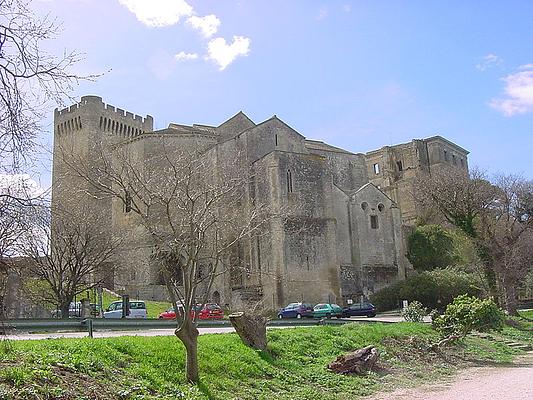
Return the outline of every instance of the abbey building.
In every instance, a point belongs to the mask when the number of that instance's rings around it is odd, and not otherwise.
[[[93,154],[95,142],[108,147],[118,143],[131,148],[138,158],[147,160],[162,149],[158,144],[164,141],[166,147],[195,149],[213,162],[214,174],[238,156],[236,174],[252,171],[254,178],[241,211],[247,213],[252,196],[262,196],[262,201],[291,210],[282,218],[274,218],[269,222],[266,234],[243,243],[238,255],[239,263],[247,267],[239,270],[230,269],[216,280],[209,295],[211,301],[236,307],[250,300],[262,300],[272,309],[294,301],[347,303],[349,299],[355,301],[406,276],[410,267],[405,255],[405,227],[415,221],[417,210],[410,189],[416,176],[448,163],[467,169],[467,151],[440,136],[423,139],[362,154],[341,149],[316,140],[310,140],[275,116],[258,124],[240,112],[218,126],[169,124],[168,128],[154,131],[152,116],[142,117],[104,103],[99,96],[84,96],[79,103],[65,109],[55,111],[54,122],[53,205],[75,208],[87,203],[101,218],[93,220],[109,235],[121,235],[128,238],[115,260],[115,272],[108,282],[109,288],[144,299],[166,299],[165,288],[152,257],[152,242],[136,225],[136,220],[114,199],[91,195],[93,188],[70,172],[58,149],[75,152],[98,172],[98,156]],[[157,174],[157,166],[146,162],[144,167]]]

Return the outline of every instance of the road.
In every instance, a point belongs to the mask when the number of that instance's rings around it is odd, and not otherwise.
[[[517,359],[512,365],[501,367],[482,367],[470,368],[461,372],[449,381],[441,384],[433,384],[417,388],[398,390],[388,393],[382,393],[372,397],[367,400],[526,400],[533,399],[533,352],[529,352],[524,356]]]
[[[129,330],[106,330],[94,331],[93,337],[98,338],[129,336],[170,336],[174,335],[174,329],[167,329],[153,328],[151,329]],[[20,332],[7,335],[2,337],[11,340],[38,340],[64,338],[82,338],[88,336],[87,332],[59,332],[37,333],[28,333]],[[403,320],[399,315],[379,315],[374,318],[358,317],[354,317],[348,318],[352,321],[369,322],[384,322],[388,323],[395,322],[399,322]],[[233,327],[217,327],[213,328],[199,328],[200,334],[217,334],[234,332]]]

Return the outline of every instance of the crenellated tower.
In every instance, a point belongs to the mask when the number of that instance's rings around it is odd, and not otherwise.
[[[54,138],[53,161],[52,206],[58,212],[70,214],[74,217],[84,216],[95,221],[92,225],[107,235],[111,235],[112,199],[96,189],[86,178],[80,176],[80,170],[89,175],[91,181],[105,179],[102,173],[102,149],[115,144],[132,139],[144,133],[153,131],[153,118],[149,115],[143,117],[105,103],[97,96],[83,96],[80,102],[61,110],[56,109],[54,113]]]

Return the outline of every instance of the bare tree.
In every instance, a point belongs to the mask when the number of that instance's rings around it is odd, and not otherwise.
[[[492,184],[480,170],[473,170],[470,176],[459,172],[453,168],[446,168],[419,179],[417,197],[426,208],[434,208],[448,222],[460,229],[473,240],[482,263],[491,294],[511,313],[516,313],[517,296],[519,284],[527,275],[533,262],[533,258],[527,249],[533,247],[533,220],[532,216],[533,204],[533,183],[519,177],[510,175],[500,176]]]
[[[122,201],[125,211],[136,214],[138,224],[144,228],[154,248],[153,257],[159,264],[169,296],[176,310],[183,309],[183,313],[176,312],[177,329],[175,333],[186,349],[186,377],[189,382],[198,382],[197,340],[198,332],[195,322],[196,314],[192,312],[196,304],[206,304],[216,279],[228,271],[231,275],[248,267],[239,262],[239,250],[245,241],[255,234],[270,215],[266,208],[257,201],[248,202],[246,193],[251,177],[236,173],[240,156],[233,157],[223,168],[217,168],[215,151],[194,149],[184,150],[165,145],[164,137],[155,145],[156,138],[152,138],[150,144],[159,150],[153,156],[136,158],[130,147],[118,145],[108,152],[103,149],[100,162],[93,164],[97,170],[85,170],[83,164],[66,153],[62,155],[67,164],[104,196],[110,195]]]
[[[36,298],[54,306],[61,312],[61,318],[69,318],[69,306],[75,297],[93,288],[100,286],[109,279],[113,272],[111,260],[116,250],[121,245],[121,240],[116,238],[110,240],[106,234],[98,230],[96,225],[91,224],[97,216],[91,214],[91,221],[87,218],[87,214],[82,212],[74,214],[56,210],[53,211],[54,224],[50,223],[52,213],[47,207],[34,208],[32,225],[26,236],[21,242],[22,253],[32,260],[28,268],[28,274],[42,286],[32,295]]]
[[[492,265],[500,290],[501,303],[509,313],[516,314],[519,289],[529,273],[533,268],[533,223],[533,183],[515,175],[501,175],[496,178],[495,183],[498,193],[489,210],[480,216],[479,224],[480,237],[492,261]]]
[[[8,176],[0,176],[0,315],[5,308],[4,299],[6,298],[8,287],[8,281],[11,276],[20,272],[13,261],[14,257],[20,256],[20,240],[26,234],[31,223],[31,214],[35,205],[44,203],[44,194],[31,185],[31,181],[28,176],[22,175],[12,175]]]
[[[56,38],[60,30],[57,21],[48,17],[39,17],[30,10],[31,1],[19,0],[0,0],[0,157],[2,161],[2,169],[9,171],[18,168],[27,161],[34,147],[36,138],[41,129],[41,122],[50,108],[51,103],[62,104],[64,99],[79,80],[95,78],[97,76],[80,76],[71,70],[81,58],[78,52],[66,52],[59,57],[48,53],[43,48],[46,41]]]

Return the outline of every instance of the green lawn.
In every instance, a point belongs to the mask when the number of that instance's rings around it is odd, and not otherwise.
[[[175,337],[127,337],[103,339],[70,339],[0,343],[0,399],[228,399],[349,399],[374,392],[380,388],[388,388],[430,380],[453,371],[457,368],[452,356],[444,359],[436,354],[422,351],[425,340],[434,338],[434,333],[429,325],[411,323],[389,324],[374,323],[272,330],[268,332],[270,353],[261,353],[244,346],[235,334],[204,335],[199,338],[201,385],[193,386],[184,383],[184,349]],[[381,351],[380,372],[363,376],[342,376],[329,372],[325,366],[337,356],[369,344],[376,344]],[[461,358],[460,364],[465,365],[465,358],[493,360],[499,362],[508,362],[519,352],[503,345],[478,338],[471,338],[458,348]]]

